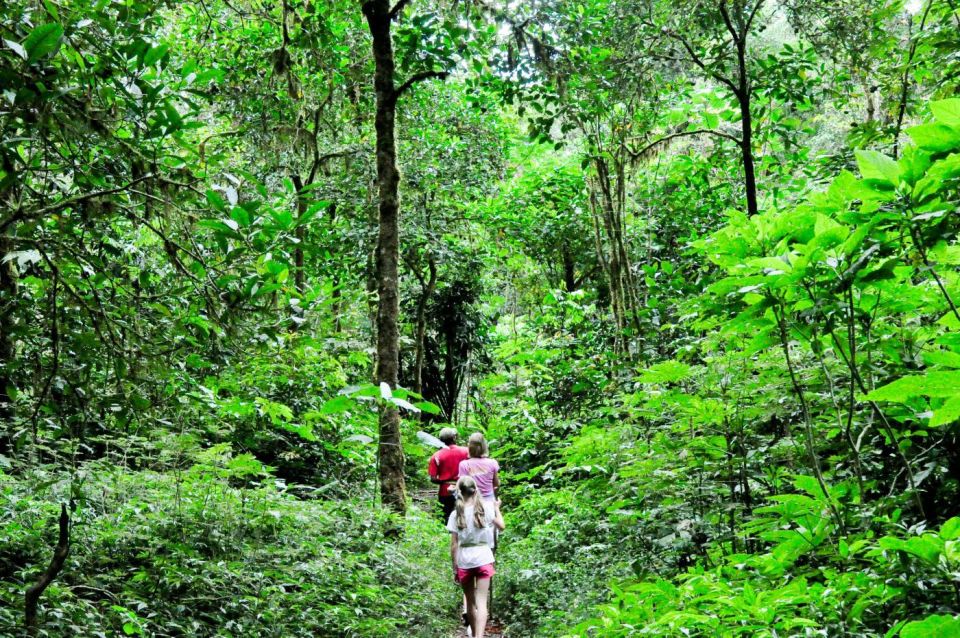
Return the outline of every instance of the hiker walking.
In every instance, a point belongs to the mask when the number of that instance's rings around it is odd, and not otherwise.
[[[455,580],[463,589],[467,610],[467,620],[474,638],[483,638],[488,615],[487,601],[492,579],[495,573],[494,566],[495,559],[492,549],[494,541],[494,530],[503,530],[505,526],[497,501],[487,502],[480,497],[477,483],[471,476],[463,476],[457,481],[456,488],[460,497],[456,502],[455,510],[449,516],[447,528],[451,535],[450,550]]]
[[[499,470],[499,463],[494,459],[489,457],[489,450],[487,442],[482,433],[477,432],[469,436],[467,447],[469,458],[461,461],[459,465],[458,476],[461,478],[467,476],[471,477],[476,483],[480,497],[484,500],[487,507],[492,508],[496,492],[500,485]]]
[[[438,484],[438,500],[443,510],[443,520],[446,524],[455,507],[455,497],[452,489],[458,479],[460,462],[469,457],[467,448],[456,445],[457,437],[457,430],[448,427],[441,430],[439,434],[439,440],[447,446],[435,453],[429,460],[428,471],[432,482]]]

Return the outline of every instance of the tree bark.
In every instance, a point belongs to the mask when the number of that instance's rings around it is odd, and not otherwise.
[[[755,164],[752,141],[752,117],[750,111],[750,96],[748,88],[739,100],[740,104],[743,138],[741,142],[742,158],[744,169],[746,198],[747,202],[747,212],[748,216],[758,215],[757,188],[755,170]]]
[[[369,0],[362,7],[371,34],[375,68],[376,113],[375,118],[376,142],[376,158],[379,198],[379,238],[376,259],[378,306],[376,323],[377,337],[377,356],[376,379],[378,383],[387,383],[392,390],[397,388],[399,372],[399,342],[398,319],[399,314],[398,273],[399,247],[399,174],[396,163],[395,120],[397,93],[394,82],[395,63],[390,30],[391,24],[390,6],[386,0]],[[401,445],[400,416],[395,405],[383,405],[380,410],[379,427],[379,475],[382,504],[399,513],[404,513],[406,509],[403,450]]]
[[[300,223],[307,210],[307,198],[303,190],[309,184],[305,184],[299,175],[294,172],[292,179],[296,190],[297,226],[295,230],[295,237],[297,241],[294,251],[294,281],[295,289],[300,295],[304,295],[305,287],[304,253],[305,227]]]
[[[746,45],[747,33],[744,29],[736,40],[738,72],[738,89],[735,93],[740,107],[741,115],[742,136],[740,142],[744,172],[747,207],[747,214],[752,217],[758,213],[757,189],[752,138],[751,89],[747,72],[747,54]]]
[[[625,177],[618,166],[616,183],[611,176],[609,165],[603,157],[597,157],[594,161],[597,174],[596,182],[600,195],[600,215],[606,235],[609,255],[607,260],[610,283],[611,300],[615,316],[620,315],[618,328],[622,331],[629,328],[639,335],[640,323],[638,311],[638,302],[631,270],[631,263],[623,237],[623,217],[622,212],[624,197],[622,190]],[[628,342],[626,335],[622,335],[624,347]]]
[[[340,277],[339,269],[334,268],[332,279],[332,300],[331,311],[334,317],[334,332],[338,334],[341,332],[342,324],[341,312],[342,308],[341,278]],[[329,224],[332,229],[336,223],[337,213],[337,203],[333,202],[329,208]]]
[[[17,294],[17,273],[15,267],[15,260],[0,264],[0,422],[9,424],[14,415],[12,400],[7,389],[12,386],[11,368],[14,360],[13,327],[13,310]],[[12,249],[12,244],[8,239],[0,237],[0,262]]]
[[[379,209],[379,230],[377,251],[375,256],[378,299],[376,324],[377,336],[377,352],[376,381],[396,389],[399,378],[399,282],[398,273],[399,251],[399,215],[400,211],[399,188],[400,177],[396,161],[395,122],[397,99],[417,83],[433,78],[446,78],[447,71],[427,71],[412,75],[397,88],[395,81],[395,64],[391,32],[391,23],[408,4],[408,0],[399,0],[392,10],[387,0],[368,0],[361,6],[372,37],[372,47],[375,65],[374,83],[376,98],[376,112],[375,119]],[[404,513],[406,509],[404,458],[401,442],[399,411],[392,405],[384,405],[380,411],[379,471],[382,503],[398,513]]]
[[[437,274],[436,260],[433,255],[429,253],[428,258],[429,277],[425,280],[421,279],[423,289],[417,312],[416,341],[416,351],[414,377],[414,391],[419,394],[423,392],[423,372],[426,326],[426,311],[428,303],[436,288]]]

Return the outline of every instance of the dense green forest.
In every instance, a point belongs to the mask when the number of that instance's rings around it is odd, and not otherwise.
[[[497,548],[490,634],[511,637],[960,637],[960,3],[956,0],[43,0],[7,0],[0,13],[0,636],[293,636],[454,638],[458,633],[460,596],[426,463],[435,451],[418,432],[484,433],[501,468],[505,531]]]

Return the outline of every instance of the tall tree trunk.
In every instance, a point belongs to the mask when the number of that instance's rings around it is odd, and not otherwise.
[[[750,111],[750,96],[748,90],[740,101],[741,116],[743,132],[743,138],[741,142],[742,158],[744,169],[747,210],[748,217],[758,214],[757,188],[755,170],[755,161],[752,140],[752,117]]]
[[[740,38],[736,41],[739,80],[736,95],[740,108],[741,114],[742,137],[740,142],[743,163],[748,216],[758,215],[757,187],[755,169],[755,162],[752,138],[751,89],[747,72],[747,58],[746,44],[747,32],[743,30]]]
[[[605,219],[605,215],[598,200],[596,193],[597,188],[591,188],[590,197],[595,248],[596,254],[606,277],[611,308],[616,326],[615,347],[618,351],[627,349],[625,347],[621,348],[624,338],[623,332],[625,327],[622,311],[620,307],[619,272],[616,254],[608,254],[605,248],[600,229],[601,222]]]
[[[632,275],[630,258],[627,252],[623,237],[623,221],[622,208],[625,197],[622,190],[624,177],[618,166],[616,183],[611,177],[609,165],[603,158],[595,158],[597,177],[596,181],[600,193],[601,215],[608,245],[608,263],[612,303],[618,305],[621,331],[630,327],[637,335],[640,330],[640,322],[638,312],[638,302]],[[623,334],[623,342],[625,347],[629,340]],[[615,315],[618,308],[614,308]]]
[[[0,236],[0,423],[9,424],[14,414],[12,399],[9,395],[8,389],[12,386],[11,368],[14,360],[13,327],[13,309],[17,294],[17,274],[14,260],[2,263],[3,257],[12,250],[12,243],[7,239]]]
[[[376,323],[378,356],[376,374],[377,381],[396,389],[399,378],[399,284],[398,273],[399,251],[399,174],[396,163],[395,124],[396,106],[399,97],[417,83],[432,78],[446,78],[447,71],[430,71],[414,74],[397,88],[394,81],[395,64],[391,33],[391,23],[408,4],[408,0],[398,0],[391,10],[388,0],[369,0],[361,6],[371,32],[375,71],[376,114],[375,119],[379,209],[379,232],[376,259],[378,302]],[[381,496],[384,504],[400,514],[406,511],[403,451],[401,445],[400,418],[396,406],[388,405],[381,408],[379,454]]]
[[[416,343],[416,351],[414,377],[414,392],[423,393],[423,373],[426,325],[426,311],[429,301],[436,289],[437,273],[436,261],[433,255],[429,253],[428,258],[429,277],[425,280],[421,279],[423,290],[417,310]]]
[[[341,332],[342,324],[342,320],[341,316],[342,306],[341,280],[339,270],[335,267],[332,277],[332,303],[331,308],[334,318],[334,332],[338,334]],[[337,203],[333,202],[329,208],[329,224],[332,229],[336,223],[337,213]]]
[[[305,227],[301,222],[307,210],[307,196],[303,191],[306,185],[298,174],[294,173],[292,180],[296,190],[297,226],[295,230],[295,237],[297,241],[294,251],[294,279],[295,289],[300,295],[304,295],[305,287],[304,252]]]
[[[398,386],[399,366],[399,342],[398,319],[399,314],[398,273],[399,247],[399,174],[396,163],[395,120],[397,93],[394,82],[395,63],[390,30],[392,20],[389,3],[384,0],[370,0],[362,6],[371,33],[375,68],[376,114],[375,118],[376,140],[376,157],[379,197],[379,238],[376,259],[378,306],[376,323],[377,337],[377,356],[376,379],[378,383],[387,383],[393,390]],[[400,417],[397,408],[392,405],[383,405],[380,411],[379,434],[379,477],[382,503],[400,514],[406,510],[403,450],[401,446]]]

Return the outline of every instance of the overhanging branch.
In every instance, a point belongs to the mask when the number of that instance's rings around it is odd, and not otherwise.
[[[39,218],[49,214],[54,213],[87,200],[119,193],[124,191],[141,182],[151,179],[155,176],[150,172],[119,187],[92,192],[64,199],[56,203],[30,211],[16,211],[8,218],[0,222],[0,233],[4,232],[9,226],[18,221]]]
[[[396,89],[393,96],[394,100],[398,100],[406,91],[416,84],[429,79],[445,79],[450,73],[446,71],[426,71],[414,75],[407,80]]]
[[[658,139],[635,151],[627,148],[628,153],[635,159],[640,157],[647,152],[656,146],[676,138],[705,134],[730,140],[741,146],[742,142],[739,138],[732,135],[718,131],[709,129],[698,129],[690,131],[684,131],[668,135]]]
[[[728,87],[739,98],[739,90],[732,80],[724,76],[718,72],[708,67],[706,63],[697,55],[692,46],[687,40],[675,32],[671,31],[666,31],[667,36],[680,43],[687,52],[692,62],[711,77]]]
[[[390,9],[389,14],[391,20],[395,19],[403,10],[410,2],[412,0],[400,0]]]

